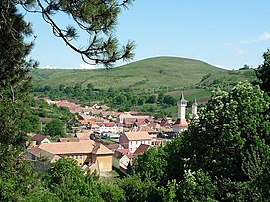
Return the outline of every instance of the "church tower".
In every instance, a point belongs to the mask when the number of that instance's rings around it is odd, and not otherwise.
[[[174,124],[173,125],[173,131],[174,133],[178,133],[178,134],[182,132],[188,128],[188,124],[185,117],[186,114],[187,100],[184,99],[184,96],[182,92],[180,99],[177,101],[178,109],[178,118]]]
[[[184,99],[184,96],[182,92],[180,99],[177,101],[178,109],[178,119],[180,119],[184,120],[185,118],[186,108],[187,104],[187,100]]]
[[[193,100],[192,109],[192,118],[197,118],[198,116],[197,111],[198,105],[196,100],[196,96]]]

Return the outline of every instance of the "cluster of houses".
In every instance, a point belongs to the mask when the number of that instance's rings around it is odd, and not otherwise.
[[[104,106],[94,105],[90,107],[84,107],[69,101],[57,101],[45,100],[50,104],[55,104],[58,106],[66,107],[72,112],[77,114],[78,119],[69,121],[74,125],[73,130],[74,132],[70,138],[61,138],[56,142],[51,142],[48,138],[43,135],[39,134],[34,135],[31,142],[28,147],[28,157],[32,160],[36,162],[40,169],[46,169],[52,163],[63,157],[74,159],[83,170],[88,169],[91,171],[95,171],[100,174],[111,171],[113,166],[125,172],[135,156],[140,154],[152,147],[159,147],[165,144],[169,137],[173,137],[187,129],[189,122],[186,118],[186,110],[187,102],[182,94],[178,102],[178,119],[174,122],[170,119],[156,120],[151,116],[139,115],[134,112],[129,112],[121,113],[112,111],[108,111],[108,107]],[[192,117],[197,118],[197,104],[195,98],[192,105]],[[114,143],[110,143],[106,138],[114,139]],[[42,158],[46,163],[39,163]],[[167,134],[162,136],[160,134]]]

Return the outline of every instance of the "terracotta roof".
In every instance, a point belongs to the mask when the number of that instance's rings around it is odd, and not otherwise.
[[[151,122],[148,126],[158,129],[162,128],[160,127],[162,126],[158,123],[154,122],[152,124]]]
[[[146,122],[144,121],[153,122],[153,117],[151,116],[134,116],[137,120],[138,121],[143,121]]]
[[[133,155],[130,153],[129,149],[116,149],[115,151],[125,155],[129,158],[132,158]]]
[[[149,133],[149,134],[152,133],[158,133],[158,132],[150,128],[149,126],[145,125],[141,125],[137,130],[136,128],[136,132],[141,132],[145,131]]]
[[[87,119],[85,120],[79,120],[80,124],[86,125],[89,124],[94,124],[95,122],[95,121],[91,119]]]
[[[30,153],[35,156],[37,157],[46,156],[46,159],[52,163],[53,162],[57,161],[57,160],[61,157],[48,151],[43,150],[38,147],[40,146],[35,146],[37,147],[33,147],[30,151],[29,149],[29,153]]]
[[[77,154],[86,153],[105,154],[113,154],[113,152],[103,145],[102,144],[98,144],[91,140],[81,140],[78,142],[56,142],[48,144],[42,144],[38,147],[43,150],[44,150],[53,154],[59,154],[57,155],[66,154]]]
[[[133,116],[129,113],[123,113],[119,115],[119,118],[133,118]]]
[[[34,155],[35,156],[39,156],[41,151],[41,149],[37,146],[35,146],[31,148],[28,152]]]
[[[78,142],[81,140],[78,138],[60,138],[59,137],[58,142]]]
[[[90,139],[90,132],[76,132],[75,137],[76,137],[80,140],[86,140]]]
[[[174,126],[184,127],[188,127],[188,123],[187,123],[186,119],[179,119],[179,117],[173,125]]]
[[[107,145],[106,146],[106,147],[113,151],[114,151],[119,148],[119,144],[109,144]]]
[[[47,137],[41,134],[37,134],[35,135],[31,138],[31,139],[35,141],[41,142],[42,141]]]
[[[104,127],[112,127],[116,125],[116,123],[112,122],[102,122],[104,123],[99,122],[99,123],[96,124],[100,126],[100,127],[104,125],[106,126]]]
[[[134,155],[138,155],[144,152],[149,149],[150,145],[141,144],[133,154]]]
[[[151,138],[148,133],[149,132],[142,131],[144,132],[125,132],[125,134],[128,140],[151,140]]]

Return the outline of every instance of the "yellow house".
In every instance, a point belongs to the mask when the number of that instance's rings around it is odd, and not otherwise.
[[[114,152],[109,149],[102,144],[94,142],[93,140],[81,140],[77,139],[77,141],[61,142],[54,142],[47,144],[42,144],[29,150],[30,156],[33,160],[34,157],[39,158],[44,154],[44,156],[52,157],[52,155],[63,157],[71,158],[77,161],[78,165],[82,166],[86,166],[93,167],[97,168],[99,173],[102,172],[108,172],[112,170],[112,157]],[[47,152],[51,155],[46,155]]]

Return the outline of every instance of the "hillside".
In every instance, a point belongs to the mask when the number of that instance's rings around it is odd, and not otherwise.
[[[155,57],[131,63],[123,66],[110,69],[83,70],[77,69],[70,70],[64,69],[36,69],[31,72],[34,77],[34,85],[43,86],[48,85],[52,87],[57,87],[61,84],[66,86],[73,85],[76,83],[81,83],[85,87],[88,83],[92,83],[95,87],[100,88],[107,89],[111,87],[120,89],[127,88],[138,91],[142,90],[145,91],[151,91],[165,88],[172,90],[192,86],[199,83],[207,74],[211,74],[211,75],[230,72],[228,70],[224,70],[213,66],[201,61],[197,60],[173,57]]]

